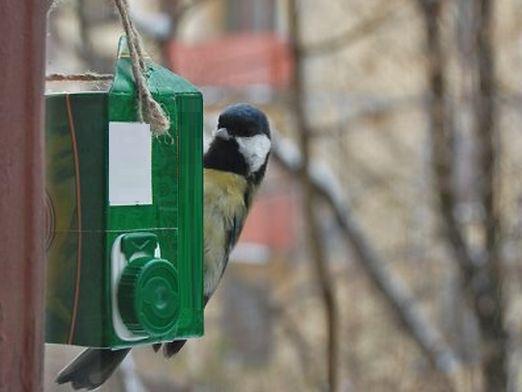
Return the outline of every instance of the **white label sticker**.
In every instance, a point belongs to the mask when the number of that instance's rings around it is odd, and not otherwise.
[[[150,124],[125,122],[109,122],[109,204],[113,206],[134,205],[148,205],[152,204],[151,146]]]

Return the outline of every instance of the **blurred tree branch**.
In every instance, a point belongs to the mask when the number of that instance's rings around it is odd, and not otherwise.
[[[318,217],[318,211],[315,193],[308,174],[310,161],[312,133],[307,120],[305,110],[305,90],[304,59],[300,47],[300,21],[301,15],[296,0],[289,0],[289,24],[290,36],[292,40],[291,47],[295,64],[292,85],[293,96],[291,109],[294,113],[299,137],[299,143],[302,154],[302,158],[299,176],[302,187],[305,228],[306,238],[315,268],[315,276],[319,286],[326,315],[328,346],[328,383],[330,391],[335,392],[339,389],[338,364],[338,324],[339,320],[335,289],[335,284],[331,278]]]
[[[381,259],[353,218],[344,196],[339,185],[328,168],[312,161],[309,168],[308,175],[313,191],[326,203],[333,213],[348,245],[354,252],[361,266],[400,322],[411,337],[433,366],[449,378],[457,374],[461,366],[458,356],[454,352],[446,343],[439,332],[416,305],[416,301],[406,286],[389,269],[385,260]],[[286,170],[295,175],[302,172],[302,158],[298,149],[288,140],[276,140],[273,151],[275,160]]]

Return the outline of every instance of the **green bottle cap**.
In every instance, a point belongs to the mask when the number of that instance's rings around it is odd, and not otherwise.
[[[125,268],[120,279],[118,287],[118,303],[122,319],[129,330],[138,335],[160,336],[169,332],[177,321],[178,311],[178,293],[177,272],[173,265],[165,260],[147,257],[143,257],[132,261]]]

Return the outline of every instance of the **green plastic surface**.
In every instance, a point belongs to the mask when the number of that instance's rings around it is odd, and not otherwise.
[[[109,92],[92,92],[50,95],[46,97],[46,138],[48,245],[46,342],[116,348],[203,335],[203,239],[202,96],[196,88],[182,78],[147,60],[149,89],[171,119],[172,125],[168,135],[152,139],[152,205],[110,206],[108,200],[108,128],[111,121],[136,122],[136,92],[124,40],[120,46],[114,81]],[[133,300],[126,299],[122,316],[126,325],[143,337],[138,342],[121,339],[114,329],[112,298],[115,289],[111,281],[111,254],[115,240],[122,235],[121,250],[129,261],[137,251],[144,252],[146,261],[132,260],[125,270],[126,277],[133,276]],[[154,256],[155,241],[161,249],[161,260]],[[138,320],[139,326],[133,326],[132,317]],[[118,291],[118,300],[126,296]]]
[[[173,264],[165,260],[143,257],[130,262],[121,276],[118,289],[118,301],[122,317],[127,327],[133,332],[140,335],[159,336],[169,332],[177,321],[178,307],[178,295],[177,274]]]
[[[121,250],[125,255],[127,260],[131,260],[133,256],[140,253],[144,253],[150,257],[153,257],[158,244],[158,240],[157,236],[151,233],[144,232],[128,233],[121,240]]]

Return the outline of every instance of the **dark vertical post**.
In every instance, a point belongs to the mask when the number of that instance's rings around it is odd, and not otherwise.
[[[45,34],[47,0],[0,0],[0,7],[0,391],[42,391],[44,270],[45,262],[42,236],[43,226],[43,101]]]

